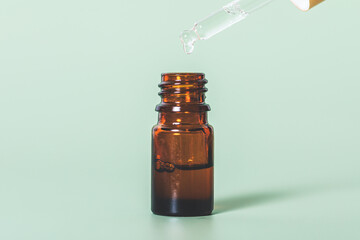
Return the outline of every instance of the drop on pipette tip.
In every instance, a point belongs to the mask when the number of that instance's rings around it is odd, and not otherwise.
[[[194,49],[194,45],[198,38],[194,30],[194,29],[190,30],[185,30],[181,33],[180,38],[181,41],[183,45],[183,48],[186,54],[190,54],[192,53]]]

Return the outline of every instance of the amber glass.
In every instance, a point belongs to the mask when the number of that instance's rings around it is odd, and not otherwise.
[[[161,215],[180,216],[198,216],[211,214],[213,207],[213,128],[207,123],[207,113],[210,109],[208,105],[204,103],[206,89],[204,86],[207,82],[202,73],[167,73],[162,75],[162,82],[158,85],[161,89],[159,94],[162,98],[161,103],[155,108],[159,113],[158,124],[152,128],[152,208],[153,213]]]

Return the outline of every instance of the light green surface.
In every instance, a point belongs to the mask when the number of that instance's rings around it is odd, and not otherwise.
[[[300,12],[288,1],[277,1],[221,34],[207,41],[199,42],[193,55],[187,57],[182,51],[178,37],[181,31],[223,5],[226,1],[161,0],[157,1],[47,1],[43,0],[25,1],[10,0],[0,3],[0,240],[11,240],[172,239],[272,239],[277,240],[360,239],[360,126],[359,16],[360,2],[353,0],[341,1],[329,0],[307,13]],[[159,101],[157,86],[161,72],[197,71],[204,72],[209,80],[207,99],[212,108],[208,118],[215,129],[215,160],[216,214],[210,217],[190,218],[173,218],[154,216],[150,212],[150,129],[156,122],[155,106]]]

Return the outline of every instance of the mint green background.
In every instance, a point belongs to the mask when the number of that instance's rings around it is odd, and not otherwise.
[[[302,239],[359,239],[360,209],[360,108],[359,53],[360,33],[359,0],[328,1],[307,13],[300,12],[288,1],[277,1],[233,27],[207,41],[198,42],[193,56],[183,54],[178,37],[180,32],[223,5],[227,1],[182,0],[134,1],[114,0],[92,1],[77,0],[51,1],[40,0],[26,1],[2,1],[0,8],[0,239],[52,240],[107,239]],[[157,92],[161,72],[199,71],[205,73],[209,81],[207,99],[212,108],[208,119],[215,129],[215,164],[216,207],[214,216],[194,218],[174,218],[154,216],[150,211],[150,130],[157,117],[154,107],[160,101]]]

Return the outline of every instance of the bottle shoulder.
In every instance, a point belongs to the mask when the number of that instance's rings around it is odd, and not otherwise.
[[[211,133],[213,132],[213,127],[209,124],[184,124],[174,125],[156,124],[158,125],[154,125],[152,129],[153,132],[188,132],[203,131]]]

